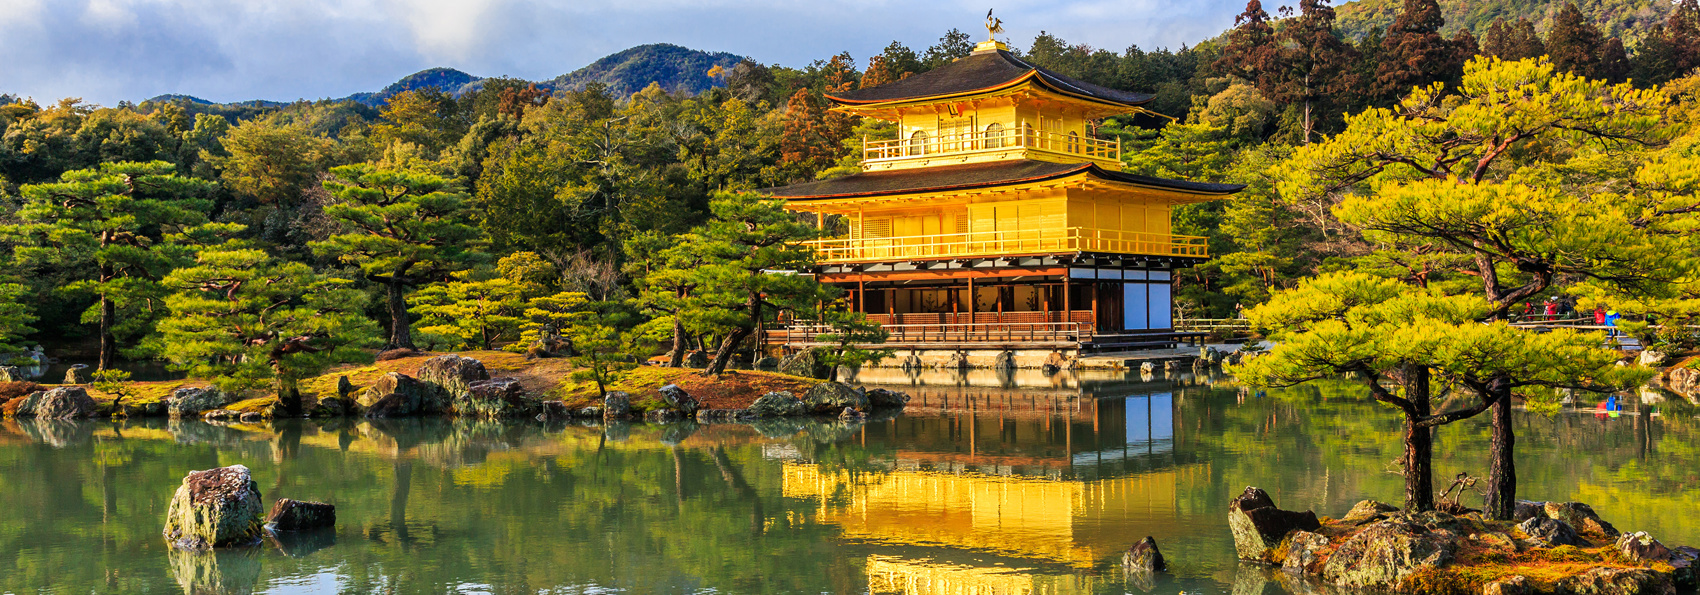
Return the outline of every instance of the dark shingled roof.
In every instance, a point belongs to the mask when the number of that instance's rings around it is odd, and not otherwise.
[[[1107,170],[1091,163],[1064,164],[1029,160],[1017,160],[947,166],[866,172],[844,177],[766,189],[762,191],[779,198],[796,199],[819,199],[883,195],[996,186],[1050,180],[1087,172],[1100,179],[1162,189],[1194,193],[1228,195],[1243,189],[1244,185],[1205,183],[1162,179]]]
[[[1044,84],[1062,92],[1130,106],[1142,105],[1152,100],[1153,95],[1114,90],[1054,73],[1026,62],[1003,49],[962,58],[942,67],[881,86],[855,90],[828,96],[832,100],[846,104],[879,103],[929,97],[954,95],[996,88],[1014,81],[1034,71]]]

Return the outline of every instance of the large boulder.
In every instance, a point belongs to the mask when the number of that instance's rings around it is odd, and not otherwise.
[[[1694,368],[1682,366],[1668,368],[1662,375],[1665,388],[1695,404],[1700,406],[1700,368]]]
[[[96,404],[83,387],[77,386],[63,386],[40,393],[32,393],[31,397],[40,396],[31,403],[26,402],[33,416],[39,419],[69,419],[89,417],[95,414]]]
[[[206,411],[220,409],[234,401],[231,396],[214,387],[185,387],[176,389],[166,401],[166,405],[169,416],[173,418],[192,418],[199,417]]]
[[[1282,566],[1285,571],[1298,574],[1303,574],[1309,571],[1320,558],[1320,552],[1328,546],[1329,542],[1327,538],[1321,534],[1300,530],[1290,533],[1287,539],[1289,546],[1283,561]]]
[[[830,370],[821,359],[819,349],[803,349],[780,360],[778,369],[780,373],[796,376],[823,379],[829,376]]]
[[[701,350],[694,350],[687,353],[683,362],[684,367],[689,368],[706,368],[708,365],[708,358],[706,353]]]
[[[1395,506],[1374,500],[1363,500],[1356,504],[1341,520],[1357,525],[1362,525],[1388,518],[1396,514],[1400,509]]]
[[[1615,527],[1601,519],[1589,505],[1579,502],[1545,502],[1543,506],[1543,512],[1550,518],[1564,522],[1579,532],[1606,538],[1616,538],[1620,533]]]
[[[286,498],[276,501],[267,516],[264,525],[274,531],[298,531],[332,527],[336,524],[335,506],[326,503],[296,500]]]
[[[809,414],[809,408],[803,400],[786,391],[776,391],[767,393],[752,403],[748,410],[750,415],[757,418],[791,417]]]
[[[1634,532],[1620,535],[1614,545],[1626,558],[1639,564],[1664,561],[1672,558],[1672,552],[1665,546],[1646,532]]]
[[[1265,491],[1255,487],[1247,487],[1243,493],[1230,503],[1229,524],[1235,540],[1236,551],[1240,559],[1254,562],[1269,563],[1269,550],[1280,543],[1288,533],[1294,530],[1314,531],[1320,528],[1320,523],[1315,514],[1309,511],[1299,512],[1279,510]]]
[[[864,393],[841,383],[825,382],[811,387],[802,398],[810,412],[818,414],[836,414],[847,408],[863,411],[869,409],[869,401]]]
[[[686,417],[692,417],[700,408],[700,403],[683,389],[675,384],[669,384],[657,390],[668,406],[678,411]]]
[[[1663,366],[1668,358],[1668,354],[1649,348],[1645,348],[1638,355],[1636,361],[1638,365],[1651,368],[1655,368]]]
[[[438,386],[397,372],[390,372],[380,378],[360,393],[356,402],[366,408],[368,417],[396,417],[401,416],[439,414],[447,412],[452,403],[447,392]]]
[[[1579,575],[1566,577],[1558,581],[1556,592],[1570,595],[1674,595],[1675,589],[1671,575],[1646,568],[1601,567],[1591,569]]]
[[[1580,546],[1588,546],[1587,542],[1581,539],[1573,527],[1566,522],[1543,516],[1532,517],[1517,525],[1518,529],[1542,547],[1554,547],[1563,545]]]
[[[421,381],[435,385],[442,389],[452,398],[458,399],[469,391],[471,383],[491,379],[482,361],[458,355],[450,354],[432,357],[422,362],[416,377]]]
[[[603,399],[602,412],[603,418],[608,420],[625,419],[631,415],[631,399],[629,394],[621,391],[611,391],[606,393]]]
[[[464,393],[454,399],[454,410],[458,415],[490,419],[504,419],[534,416],[539,407],[535,399],[528,393],[516,378],[499,378],[488,380],[480,380],[471,382]]]
[[[1406,578],[1424,569],[1446,567],[1454,560],[1453,543],[1420,525],[1397,520],[1386,520],[1367,526],[1338,547],[1323,564],[1322,577],[1335,586],[1351,589],[1367,589],[1396,590]]]
[[[1673,579],[1677,587],[1693,591],[1700,586],[1700,549],[1686,546],[1678,546],[1672,550],[1667,563],[1673,567]]]
[[[903,408],[910,399],[909,395],[903,393],[880,388],[866,390],[864,394],[870,407],[877,409],[892,408]]]
[[[251,545],[259,541],[263,532],[261,494],[248,469],[240,464],[227,467],[189,472],[169,503],[163,535],[171,546],[190,550]]]

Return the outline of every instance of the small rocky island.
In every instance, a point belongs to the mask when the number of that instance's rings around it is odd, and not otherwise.
[[[1590,506],[1576,502],[1519,502],[1513,521],[1494,521],[1473,510],[1457,515],[1436,511],[1406,514],[1394,506],[1371,500],[1360,502],[1338,520],[1279,508],[1264,490],[1250,486],[1230,504],[1229,521],[1240,560],[1279,568],[1324,586],[1355,592],[1509,595],[1609,595],[1664,594],[1696,588],[1698,549],[1666,546],[1645,532],[1623,533],[1598,516]]]

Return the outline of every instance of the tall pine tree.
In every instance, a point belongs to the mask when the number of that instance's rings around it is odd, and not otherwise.
[[[1444,38],[1439,32],[1446,22],[1436,0],[1405,0],[1402,11],[1395,19],[1382,42],[1382,51],[1378,61],[1375,78],[1371,87],[1374,94],[1383,101],[1390,102],[1418,86],[1440,81],[1452,81],[1460,75],[1464,59],[1454,43]]]
[[[1547,37],[1547,51],[1552,62],[1559,70],[1590,78],[1600,78],[1600,57],[1604,48],[1603,36],[1597,27],[1585,16],[1574,2],[1567,2],[1554,17],[1553,26]]]

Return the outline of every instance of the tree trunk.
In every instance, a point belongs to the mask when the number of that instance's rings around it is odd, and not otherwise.
[[[100,341],[97,365],[97,371],[110,369],[115,364],[116,356],[115,336],[112,329],[116,316],[115,304],[110,298],[103,294],[100,299],[101,316],[99,322]]]
[[[274,359],[273,364],[274,375],[278,383],[277,399],[285,414],[289,416],[299,416],[302,412],[301,395],[295,382],[286,377],[279,361]]]
[[[738,344],[752,334],[754,328],[762,323],[760,295],[752,295],[747,301],[745,306],[749,313],[751,324],[747,327],[741,326],[733,329],[731,333],[725,338],[713,359],[702,373],[703,376],[711,376],[723,373],[735,351]]]
[[[402,348],[411,349],[415,348],[411,335],[407,308],[404,299],[405,284],[396,281],[387,282],[388,307],[391,318],[390,338],[386,349],[395,349]]]
[[[1409,414],[1404,418],[1405,472],[1405,511],[1413,513],[1434,509],[1434,495],[1432,475],[1432,428],[1416,427],[1417,420],[1430,414],[1430,373],[1427,367],[1414,366],[1408,369],[1407,388],[1407,398],[1413,405],[1415,417]]]
[[[678,312],[675,312],[673,319],[673,342],[669,357],[668,367],[677,368],[683,367],[683,362],[686,349],[686,333]]]
[[[1490,465],[1488,481],[1487,513],[1492,519],[1511,520],[1515,509],[1517,481],[1513,456],[1515,438],[1512,423],[1512,404],[1509,379],[1501,376],[1490,380],[1489,391],[1495,400],[1491,413]]]

